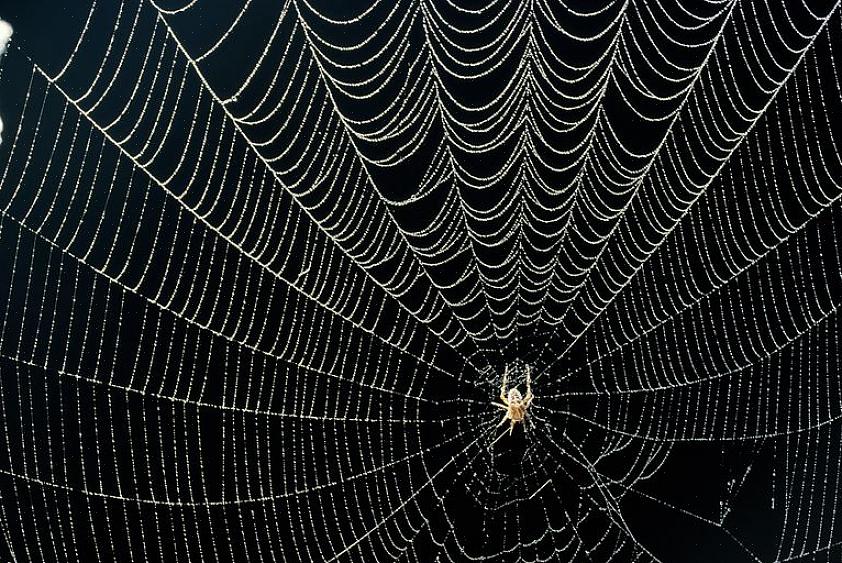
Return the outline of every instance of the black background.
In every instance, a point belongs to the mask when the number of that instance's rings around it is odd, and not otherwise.
[[[187,353],[175,346],[168,350],[167,339],[183,331],[190,336],[192,329],[150,315],[144,297],[169,284],[162,249],[173,249],[176,264],[204,275],[211,271],[209,249],[196,250],[200,238],[185,238],[184,225],[193,225],[139,171],[131,172],[131,166],[120,167],[112,178],[114,165],[97,175],[70,157],[56,157],[57,164],[69,161],[70,175],[79,175],[82,186],[90,186],[89,216],[76,203],[59,194],[55,208],[70,208],[71,224],[75,218],[84,227],[69,249],[70,255],[82,256],[86,240],[94,236],[86,217],[103,217],[103,229],[117,229],[122,217],[144,216],[149,222],[135,243],[125,237],[116,241],[112,254],[127,264],[123,281],[128,286],[148,271],[136,293],[127,293],[118,310],[116,295],[120,292],[74,258],[68,258],[32,233],[43,217],[43,234],[61,247],[68,243],[68,226],[60,227],[46,198],[35,196],[32,211],[24,218],[27,208],[11,195],[16,186],[12,180],[0,185],[0,207],[10,206],[3,217],[0,262],[5,273],[19,262],[14,279],[34,279],[36,288],[56,300],[55,315],[59,322],[51,331],[54,339],[73,342],[66,352],[46,344],[42,333],[32,327],[41,326],[38,292],[18,282],[0,289],[4,306],[9,305],[4,328],[5,337],[0,362],[4,409],[2,414],[7,430],[0,460],[5,473],[0,476],[0,492],[4,508],[3,558],[93,560],[128,560],[130,553],[136,560],[205,559],[269,559],[272,552],[278,560],[319,560],[340,542],[346,542],[349,531],[356,537],[380,517],[387,515],[399,504],[394,498],[412,497],[407,510],[415,527],[420,521],[416,515],[425,515],[430,532],[415,536],[404,555],[408,560],[427,561],[447,553],[456,562],[464,559],[453,537],[459,536],[459,547],[477,555],[500,550],[500,544],[489,546],[487,536],[507,547],[514,547],[502,522],[517,518],[526,540],[539,536],[548,527],[569,528],[569,514],[576,514],[592,498],[587,489],[588,475],[557,450],[561,434],[587,451],[589,456],[617,436],[558,412],[597,417],[604,412],[587,400],[579,401],[574,393],[590,389],[588,377],[560,377],[590,362],[600,339],[583,339],[567,351],[566,341],[547,326],[522,327],[515,337],[489,345],[489,351],[464,348],[472,364],[443,346],[433,345],[420,335],[410,339],[407,349],[458,376],[454,378],[420,363],[402,362],[384,371],[377,361],[359,364],[349,375],[426,401],[418,404],[405,398],[363,397],[358,388],[346,382],[337,383],[335,388],[286,371],[279,361],[247,366],[249,354],[237,355],[195,335],[196,353]],[[599,466],[604,475],[620,475],[631,470],[637,455],[650,456],[659,466],[649,478],[635,481],[635,492],[626,492],[617,500],[630,533],[661,561],[692,562],[753,562],[752,553],[765,562],[777,558],[780,528],[785,525],[786,483],[801,470],[787,456],[795,446],[786,437],[743,440],[710,437],[698,440],[670,439],[633,442],[621,453]],[[192,468],[195,477],[179,477],[185,484],[196,498],[218,499],[222,489],[234,487],[237,497],[255,493],[236,488],[245,483],[273,482],[278,487],[315,484],[308,479],[337,476],[329,458],[343,440],[367,454],[391,446],[398,457],[434,448],[423,455],[424,463],[394,478],[368,503],[384,505],[385,514],[366,504],[366,496],[346,489],[319,502],[338,503],[345,498],[337,516],[314,501],[275,503],[273,508],[234,505],[219,509],[164,508],[79,493],[84,489],[92,490],[90,474],[82,475],[79,471],[112,472],[107,463],[100,467],[97,443],[108,428],[115,429],[114,454],[104,454],[124,475],[134,470],[136,490],[122,491],[122,495],[160,499],[161,490],[171,492],[164,462],[164,474],[147,468],[134,456],[143,451],[152,451],[151,459],[173,455],[172,467]],[[6,177],[23,176],[25,160],[18,155],[10,160],[12,138],[25,148],[33,143],[35,117],[19,118],[33,64],[52,77],[62,69],[86,22],[89,6],[52,2],[0,2],[0,16],[14,24],[13,48],[3,61],[0,82],[0,113],[5,121],[4,140],[0,148],[0,166],[12,162]],[[245,387],[260,389],[263,382],[272,379],[287,391],[256,406],[260,410],[283,412],[300,407],[308,393],[323,405],[353,405],[358,413],[387,414],[397,418],[422,418],[425,422],[406,434],[382,424],[370,433],[336,429],[327,424],[293,430],[283,422],[269,417],[254,425],[235,413],[192,406],[165,408],[145,394],[194,399],[200,395],[190,382],[194,375],[196,386],[202,386],[201,400],[207,404],[249,406],[240,391]],[[496,424],[500,414],[486,405],[497,393],[504,364],[525,360],[543,367],[558,357],[561,349],[567,353],[545,374],[543,387],[536,382],[536,409],[530,429],[516,428],[512,437],[503,440],[493,456],[483,446],[459,453],[480,430],[472,426],[471,417],[479,418],[487,425]],[[235,55],[210,58],[201,68],[221,98],[229,96],[254,65],[254,58],[278,17],[281,9],[272,2],[258,2],[237,32]],[[237,296],[238,308],[234,314],[252,318],[251,310],[265,311],[271,332],[279,341],[296,340],[313,344],[313,357],[332,359],[343,354],[347,333],[333,325],[310,325],[289,330],[286,318],[266,294],[254,289]],[[551,556],[560,560],[631,561],[635,555],[633,547],[616,547],[625,535],[598,513],[606,507],[597,507],[579,531],[584,542],[597,545],[590,555],[568,551],[517,549],[499,556],[502,561]],[[92,42],[81,46],[70,70],[57,84],[70,98],[83,94],[100,65],[93,53],[107,44],[119,4],[100,1],[89,32]],[[172,16],[172,26],[188,53],[202,53],[228,26],[240,8],[221,2],[201,7],[190,17]],[[383,192],[397,198],[414,192],[436,147],[438,136],[434,132],[412,158],[397,168],[370,167],[373,178]],[[202,87],[194,78],[187,82],[183,103],[162,106],[164,113],[178,111],[170,142],[149,167],[153,175],[163,176],[177,167],[182,154],[170,149],[186,137],[195,97]],[[809,388],[826,389],[831,396],[838,385],[838,372],[834,369],[839,346],[830,331],[819,333],[802,353],[829,359],[824,372],[814,381],[791,373],[790,394],[801,397],[795,387],[804,387],[804,396],[814,397]],[[200,159],[199,174],[207,174],[222,208],[209,211],[210,224],[220,224],[227,209],[245,208],[262,219],[263,208],[244,198],[249,188],[240,189],[229,180],[217,182]],[[661,138],[625,110],[614,89],[605,98],[604,106],[615,126],[634,136],[637,149],[650,151]],[[822,271],[823,263],[833,270],[834,231],[839,220],[835,207],[813,226],[807,252],[818,258],[806,270]],[[47,459],[35,453],[40,447],[59,448],[59,437],[64,437],[63,455],[68,470],[59,487],[42,487],[34,482],[14,478],[9,474],[32,475]],[[61,120],[64,107],[61,94],[48,86],[39,73],[35,75],[33,101],[46,100],[40,135],[48,136]],[[305,243],[297,240],[283,243],[284,258],[275,269],[287,280],[295,280],[313,259]],[[498,89],[493,85],[498,76],[489,76],[488,82],[452,80],[448,87],[479,104]],[[434,197],[409,211],[396,210],[395,215],[406,229],[427,222],[444,202]],[[378,543],[379,535],[346,554],[355,560],[388,560],[388,548]],[[222,456],[234,465],[220,469],[219,452],[227,449],[232,433],[242,433],[243,443],[253,438],[250,432],[257,433],[255,450]],[[839,455],[839,434],[832,424],[828,435],[815,442],[819,451],[833,462]],[[66,371],[99,380],[109,371],[108,381],[118,387],[87,386],[67,381],[60,366],[77,366]],[[689,268],[723,270],[728,266],[699,252],[687,252]],[[125,101],[136,84],[119,82],[114,90],[120,94],[107,99],[97,111],[107,113]],[[353,4],[316,3],[337,20],[359,12]],[[136,34],[151,38],[155,20],[149,4],[144,4]],[[295,104],[284,110],[294,120],[301,118],[307,135],[320,138],[329,128],[316,130],[310,119],[295,113],[302,110]],[[81,261],[110,272],[108,253],[96,247]],[[662,286],[651,288],[650,304],[675,293],[673,281],[661,279]],[[500,154],[483,154],[469,160],[476,171],[494,167]],[[833,561],[840,557],[839,542],[834,547],[809,556],[804,560]],[[784,535],[783,543],[805,541],[813,532],[808,529],[793,531],[791,523]],[[192,72],[190,68],[174,62],[174,45],[165,46],[163,73],[172,63],[179,72]],[[45,166],[52,156],[40,144],[32,159],[31,169]],[[648,420],[655,405],[628,405],[628,414]],[[372,156],[388,154],[398,146],[386,143],[362,149]],[[228,150],[233,134],[207,139],[208,146]],[[235,149],[230,168],[253,165],[246,153]],[[109,186],[127,194],[126,209],[113,206]],[[826,62],[806,61],[817,75],[830,76],[833,70]],[[190,302],[185,290],[173,290],[172,310]],[[231,105],[235,113],[255,102],[248,91]],[[158,347],[152,341],[144,323],[161,322]],[[282,530],[277,537],[257,530],[274,518]],[[350,40],[326,25],[318,33],[341,43]],[[824,46],[838,43],[838,20],[834,29],[817,41]],[[838,281],[828,281],[830,303],[837,303],[841,293]],[[296,475],[290,457],[314,469],[311,475]],[[801,201],[794,195],[791,201],[780,201],[781,207],[802,213]],[[758,416],[763,404],[744,399],[749,417]],[[815,510],[816,516],[834,513],[826,496]],[[385,317],[403,319],[397,305],[384,296],[389,303]],[[255,475],[255,469],[270,467],[261,456],[265,451],[276,474]],[[214,132],[224,120],[218,112],[208,120],[207,130]],[[703,223],[714,240],[720,229],[714,217]],[[723,505],[729,509],[725,528],[702,520],[719,521]],[[500,75],[513,73],[518,59],[514,57],[499,70]],[[342,285],[341,269],[326,277],[328,285]],[[29,176],[19,189],[34,194],[37,182]],[[763,201],[755,200],[749,204],[758,215],[769,212]],[[439,272],[443,280],[459,276],[460,265],[453,263],[451,272]],[[77,278],[81,288],[94,288],[72,296],[67,292]],[[691,330],[677,327],[677,342],[692,338]],[[136,62],[143,60],[145,54],[134,46],[127,57]],[[404,302],[417,305],[423,302],[423,295],[410,293]],[[345,107],[352,118],[366,106],[349,103]],[[199,191],[185,194],[185,202],[199,205]],[[143,434],[139,427],[160,431],[161,441]],[[435,487],[418,488],[417,484],[435,474]],[[537,491],[549,478],[553,485],[531,499],[528,491]],[[126,121],[112,131],[117,138],[133,124]],[[789,151],[786,141],[780,146],[770,146],[771,155]],[[134,416],[150,423],[134,427],[124,422]],[[204,448],[188,453],[198,432]],[[761,283],[750,278],[743,281],[746,293]],[[512,506],[499,506],[507,494],[520,501]],[[76,545],[75,550],[53,551],[48,545]],[[298,87],[307,95],[314,84],[304,79]],[[88,347],[77,347],[86,333],[94,335]],[[193,480],[198,473],[207,489],[200,493]],[[828,146],[834,141],[819,132],[818,144]],[[719,329],[699,322],[708,335],[717,335]],[[666,344],[664,351],[680,356],[678,346]],[[366,464],[352,459],[349,463],[352,473]],[[114,357],[113,366],[103,368],[101,357]],[[722,209],[736,209],[738,204],[722,199]],[[740,161],[728,165],[730,175],[740,171]],[[713,306],[714,312],[729,310],[727,301]],[[67,137],[59,137],[57,155],[66,147]],[[386,336],[391,328],[377,325],[373,331]],[[87,326],[79,325],[81,313],[90,312]],[[174,186],[185,183],[189,173],[175,177]],[[748,170],[746,185],[760,185]],[[137,4],[126,2],[126,13],[133,15]],[[130,153],[141,148],[134,141],[125,146]],[[153,235],[154,218],[161,218],[159,232]],[[698,56],[688,56],[687,65],[699,64]],[[261,349],[272,337],[251,343]],[[232,278],[219,284],[221,288],[234,287]],[[830,95],[828,101],[837,110],[839,100]],[[662,416],[679,421],[681,414],[669,413]],[[239,483],[236,474],[245,475],[250,467],[252,472]],[[802,288],[794,288],[810,300],[811,294]],[[797,372],[796,352],[789,367]],[[482,206],[482,196],[474,192],[471,196]],[[598,18],[593,21],[594,30],[604,26]],[[198,104],[201,109],[212,103],[205,98]],[[332,204],[333,193],[326,193],[327,206]],[[391,533],[404,529],[408,527],[397,523]],[[252,133],[259,138],[264,134],[258,126]],[[144,192],[157,194],[144,203]],[[132,247],[139,260],[128,260]],[[220,316],[202,320],[223,323]],[[158,49],[163,42],[153,40],[150,45]],[[489,372],[476,369],[488,362]],[[808,23],[805,12],[794,10],[795,17],[801,14]],[[230,325],[223,324],[231,334],[238,334]],[[593,331],[605,330],[603,325],[596,323]],[[287,201],[277,216],[285,220],[284,207]],[[289,139],[283,137],[275,143],[280,146]],[[598,539],[608,532],[608,538],[601,544]],[[704,322],[715,323],[716,313]],[[723,328],[724,341],[732,334]],[[181,433],[191,436],[179,443]],[[607,370],[606,382],[615,376]],[[98,429],[99,434],[88,432],[82,429]],[[191,366],[180,371],[172,366]],[[839,475],[828,474],[832,483]],[[99,150],[101,138],[92,145]],[[147,94],[142,83],[139,95]],[[73,312],[75,321],[65,320]],[[501,155],[512,147],[500,148]],[[198,156],[189,152],[188,161]],[[581,53],[584,61],[592,55]],[[47,175],[48,184],[56,177]],[[716,182],[713,188],[725,190]],[[523,461],[529,456],[535,464]],[[440,549],[435,542],[446,542]],[[102,492],[116,494],[105,487]],[[756,9],[765,5],[753,2]]]

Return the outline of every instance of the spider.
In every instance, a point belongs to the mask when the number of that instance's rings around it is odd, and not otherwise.
[[[506,390],[507,379],[508,375],[508,367],[506,369],[500,391],[499,399],[502,403],[491,401],[494,405],[505,410],[506,412],[502,420],[497,426],[501,426],[510,420],[509,434],[510,436],[516,423],[523,422],[526,412],[534,397],[531,387],[530,367],[526,367],[526,381],[527,391],[524,398],[516,387]],[[503,435],[501,434],[492,444],[498,440]]]

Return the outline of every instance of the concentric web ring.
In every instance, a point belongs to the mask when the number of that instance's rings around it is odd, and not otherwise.
[[[842,100],[839,2],[757,0],[525,0],[209,1],[87,0],[62,6],[33,1],[0,8],[16,32],[0,63],[0,421],[0,559],[21,561],[168,560],[247,561],[839,561],[842,556],[842,387],[838,307],[842,300],[842,160],[838,148]],[[509,437],[495,405],[506,372],[522,391],[528,366],[535,399]]]

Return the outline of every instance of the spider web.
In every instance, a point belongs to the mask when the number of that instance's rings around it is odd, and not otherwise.
[[[0,526],[4,560],[534,561],[838,561],[842,553],[839,500],[842,456],[839,306],[842,296],[840,153],[839,2],[628,0],[611,2],[410,0],[342,5],[313,1],[164,2],[91,0],[60,12],[32,7],[3,8],[17,30],[0,67],[0,109],[5,127],[0,152]],[[498,442],[501,411],[493,406],[507,365],[521,391],[530,368],[535,396],[524,424]]]

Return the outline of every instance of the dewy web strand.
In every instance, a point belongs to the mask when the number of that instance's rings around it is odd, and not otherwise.
[[[838,501],[842,479],[842,389],[838,311],[842,298],[840,154],[839,3],[730,0],[515,1],[405,0],[338,4],[316,0],[204,2],[171,0],[85,1],[55,17],[21,6],[0,14],[15,26],[14,40],[0,59],[0,264],[0,560],[549,561],[672,561],[691,545],[707,560],[837,561],[842,554]]]

